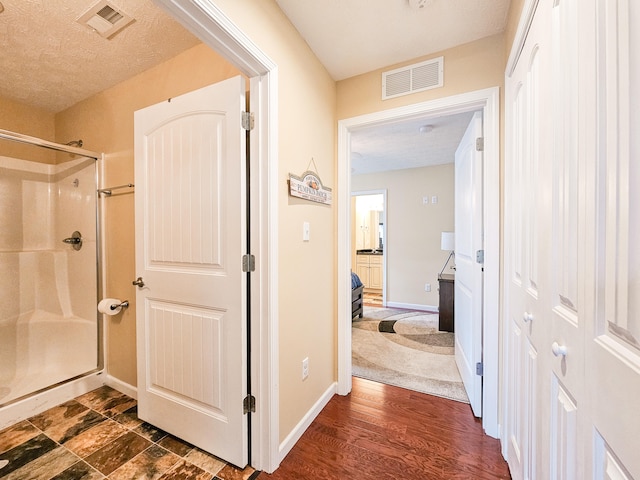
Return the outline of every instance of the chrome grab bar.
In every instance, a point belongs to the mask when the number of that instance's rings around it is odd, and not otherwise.
[[[133,184],[129,183],[127,184],[111,187],[100,189],[98,191],[99,194],[105,194],[103,195],[109,196],[113,194],[112,190],[116,190],[126,188],[133,188],[136,186]]]

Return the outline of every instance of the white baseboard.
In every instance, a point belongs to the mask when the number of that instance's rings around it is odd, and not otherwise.
[[[386,306],[390,308],[398,308],[403,309],[414,310],[434,312],[438,312],[438,306],[427,305],[415,304],[402,303],[396,302],[387,302]]]
[[[133,398],[137,400],[137,387],[133,386],[114,377],[110,375],[106,375],[104,379],[104,383],[110,387]]]
[[[278,463],[281,463],[313,421],[336,393],[337,393],[337,382],[331,383],[331,385],[313,406],[279,446],[279,451],[280,459]]]

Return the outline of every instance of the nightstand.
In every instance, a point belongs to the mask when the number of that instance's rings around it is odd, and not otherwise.
[[[439,330],[441,331],[454,332],[454,275],[450,274],[443,274],[438,276],[439,288]]]

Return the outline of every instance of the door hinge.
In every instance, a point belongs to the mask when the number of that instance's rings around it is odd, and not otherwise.
[[[480,137],[476,138],[476,151],[484,151],[484,139],[483,137]]]
[[[245,272],[251,272],[255,271],[255,256],[250,254],[247,254],[242,256],[242,271]]]
[[[476,262],[482,264],[484,264],[484,250],[478,250],[476,253]]]
[[[252,395],[248,395],[244,398],[243,403],[243,413],[246,414],[250,412],[255,414],[256,408],[256,400],[254,396]]]
[[[250,112],[242,112],[242,127],[246,130],[251,130],[254,128],[255,124],[254,114]]]
[[[482,362],[478,362],[477,364],[476,362],[476,375],[481,376],[483,376],[483,364]]]

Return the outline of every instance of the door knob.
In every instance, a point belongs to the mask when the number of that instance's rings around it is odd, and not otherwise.
[[[566,356],[567,352],[567,348],[566,345],[561,345],[554,341],[552,345],[552,350],[553,354],[557,357],[562,356],[562,357]]]
[[[523,316],[523,319],[525,323],[527,323],[531,322],[534,318],[533,314],[528,312],[525,312]]]
[[[144,287],[145,285],[143,280],[142,277],[138,277],[137,279],[132,282],[132,285],[137,286],[140,288]]]

